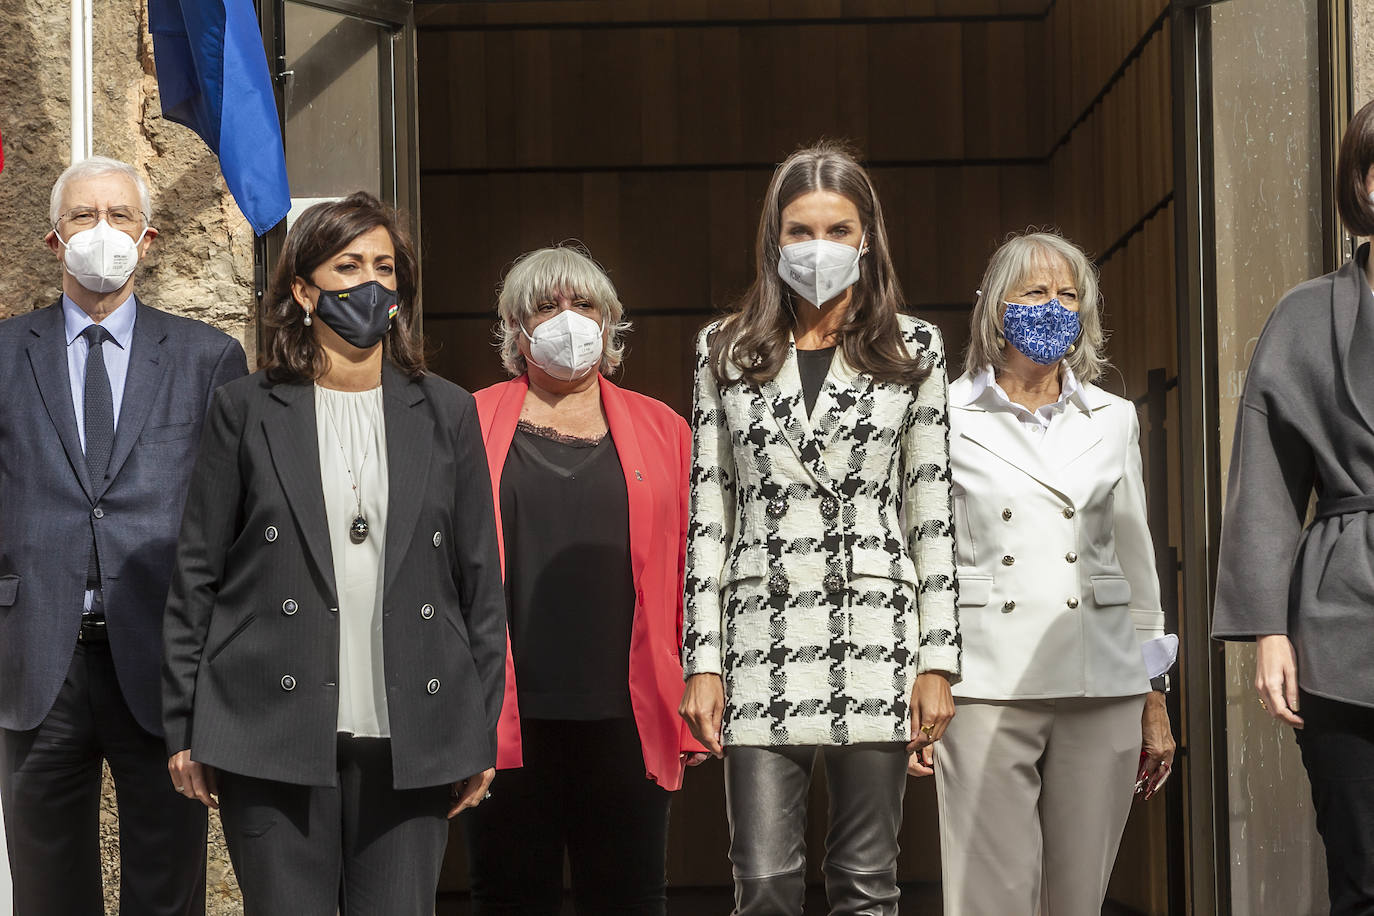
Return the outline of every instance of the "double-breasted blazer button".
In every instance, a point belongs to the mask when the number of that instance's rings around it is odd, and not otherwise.
[[[420,612],[421,617],[427,620],[432,618],[434,615],[434,608],[432,604],[426,603],[421,607]]]
[[[440,531],[435,531],[432,538],[433,547],[437,548],[441,546],[442,542],[442,535]]]
[[[1001,516],[1004,521],[1010,521],[1013,516],[1013,511],[1009,508],[1004,508],[1001,513]]]
[[[1010,567],[1015,564],[1015,558],[1011,555],[1004,555],[1001,560],[1002,565]]]
[[[820,511],[823,517],[828,520],[833,520],[839,513],[839,501],[834,496],[828,495],[822,498],[820,505]]]
[[[844,585],[843,577],[837,572],[831,571],[824,576],[822,582],[825,591],[832,593],[840,591]]]
[[[1067,607],[1071,609],[1076,609],[1079,605],[1079,599],[1076,597],[1069,597],[1066,602]]]
[[[288,674],[282,677],[281,684],[282,689],[289,692],[295,689],[296,685],[296,680],[292,675]]]
[[[1072,519],[1075,514],[1075,510],[1071,507],[1065,507],[1062,511],[1063,517],[1067,519]]]
[[[771,517],[776,519],[781,517],[786,513],[787,503],[785,497],[779,496],[769,500],[766,506],[766,513]]]
[[[773,572],[768,579],[768,589],[771,594],[776,596],[787,595],[789,588],[789,582],[785,574],[781,572]]]
[[[431,695],[437,694],[440,688],[440,681],[437,679],[430,679],[427,684],[426,688],[428,693]]]
[[[1066,561],[1070,563],[1075,563],[1078,558],[1077,552],[1069,551],[1065,556]]]
[[[278,529],[274,526],[269,526],[265,529],[264,536],[266,541],[270,543],[276,541],[278,537]]]
[[[1013,600],[1006,600],[1003,605],[1003,612],[1011,612],[1015,610],[1016,606],[1016,602]]]
[[[295,599],[287,598],[282,605],[282,612],[288,616],[294,615],[298,609],[298,604]]]

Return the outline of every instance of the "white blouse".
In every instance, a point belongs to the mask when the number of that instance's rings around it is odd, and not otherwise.
[[[389,737],[382,631],[383,572],[388,488],[387,459],[382,387],[355,393],[315,386],[315,400],[322,483],[337,592],[340,627],[337,731],[358,737]],[[370,530],[361,544],[354,544],[348,532],[359,511],[355,481],[361,498],[361,512]]]

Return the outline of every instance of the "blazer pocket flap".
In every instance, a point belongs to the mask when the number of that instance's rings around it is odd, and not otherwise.
[[[1129,604],[1132,593],[1130,583],[1126,578],[1118,576],[1095,576],[1091,578],[1095,603],[1100,607]]]
[[[20,581],[20,576],[11,575],[0,577],[0,607],[8,607],[13,605],[16,599]]]
[[[769,572],[768,558],[765,549],[758,547],[752,547],[740,551],[727,560],[722,576],[722,585],[750,578],[766,578]]]
[[[191,437],[197,433],[197,424],[192,421],[145,428],[139,437],[139,441],[145,444],[170,441]]]
[[[905,555],[897,555],[883,550],[859,548],[854,548],[851,557],[851,568],[853,577],[866,577],[883,578],[895,581],[907,582],[913,586],[917,585],[916,573],[913,561]]]
[[[973,573],[966,573],[960,569],[957,573],[958,591],[958,606],[983,606],[989,602],[994,581],[992,577]]]

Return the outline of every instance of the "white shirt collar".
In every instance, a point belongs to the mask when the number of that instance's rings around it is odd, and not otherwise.
[[[987,391],[991,391],[998,404],[1009,407],[1021,407],[1012,402],[997,382],[995,373],[991,366],[986,366],[972,377],[968,396],[963,406],[975,404]],[[1067,363],[1063,363],[1060,381],[1061,387],[1061,395],[1055,403],[1047,406],[1054,410],[1061,409],[1072,398],[1084,412],[1091,412],[1081,385]]]
[[[129,297],[104,319],[101,324],[111,336],[116,344],[127,351],[130,345],[137,312],[134,295],[130,293]],[[87,313],[64,293],[62,297],[62,304],[66,337],[66,342],[69,346],[88,326],[95,323]]]

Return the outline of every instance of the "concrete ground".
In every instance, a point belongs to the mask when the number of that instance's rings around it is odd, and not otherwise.
[[[668,916],[729,916],[733,903],[732,891],[725,888],[676,888],[669,891]],[[941,895],[939,885],[928,883],[903,884],[899,916],[938,916],[941,910]],[[435,916],[469,916],[471,911],[466,896],[453,895],[440,898]],[[816,887],[809,891],[806,907],[806,916],[824,916],[827,912],[823,889]],[[1108,903],[1103,910],[1103,916],[1134,916],[1134,911]],[[576,916],[571,901],[566,900],[561,916]]]

